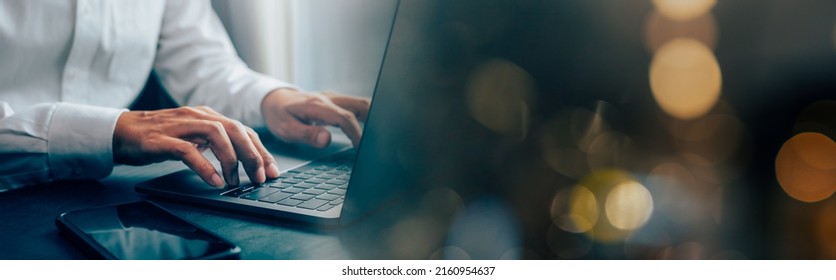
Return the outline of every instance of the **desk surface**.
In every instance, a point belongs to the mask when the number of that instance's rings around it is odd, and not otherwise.
[[[53,221],[58,214],[76,209],[144,199],[153,200],[175,213],[228,239],[242,247],[242,259],[320,259],[387,258],[391,256],[380,246],[375,246],[376,238],[368,230],[378,220],[368,219],[355,226],[334,230],[323,230],[273,221],[266,219],[183,204],[168,200],[159,200],[136,193],[133,188],[136,183],[186,168],[183,163],[170,161],[142,167],[118,166],[109,177],[99,181],[60,182],[28,187],[0,194],[0,259],[81,259],[88,258],[77,247],[59,233]],[[335,135],[333,144],[326,150],[317,150],[268,142],[268,147],[275,152],[281,169],[285,170],[348,145],[348,140],[343,135]]]

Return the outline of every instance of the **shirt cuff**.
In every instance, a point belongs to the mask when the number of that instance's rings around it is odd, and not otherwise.
[[[246,100],[248,102],[240,102],[241,106],[245,106],[242,109],[243,114],[239,121],[248,126],[256,129],[267,127],[261,109],[261,105],[263,100],[267,95],[275,90],[282,88],[287,88],[301,91],[300,87],[290,83],[284,82],[259,74],[257,74],[264,78],[249,86],[245,92],[242,100]]]
[[[98,179],[108,176],[113,170],[113,135],[118,117],[126,110],[67,103],[58,103],[49,126],[48,139],[47,143],[50,168],[54,179],[58,180],[69,179]]]

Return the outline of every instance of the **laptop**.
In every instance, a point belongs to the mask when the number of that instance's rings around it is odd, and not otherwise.
[[[393,64],[400,63],[395,59],[386,57],[399,56],[397,47],[391,43],[393,37],[402,38],[410,36],[395,22],[390,32],[384,59],[368,118],[364,126],[365,136],[357,149],[334,144],[326,150],[338,150],[337,152],[303,164],[282,172],[278,179],[270,179],[261,185],[253,184],[242,173],[240,186],[217,189],[206,184],[191,170],[183,170],[137,184],[134,189],[140,193],[223,209],[320,225],[345,225],[358,219],[392,201],[409,190],[404,184],[391,184],[394,179],[387,180],[380,177],[381,165],[391,164],[391,160],[384,160],[385,143],[391,143],[393,131],[384,134],[393,118],[389,116],[394,112],[386,107],[396,106],[398,91],[386,86],[398,83],[393,77],[400,77],[406,73],[393,73]],[[396,11],[395,18],[400,17]]]

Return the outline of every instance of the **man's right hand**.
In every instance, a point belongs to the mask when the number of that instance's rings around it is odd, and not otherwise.
[[[207,183],[217,187],[223,187],[225,183],[236,187],[239,183],[238,172],[239,160],[252,182],[263,183],[267,177],[274,178],[279,177],[279,170],[274,159],[261,142],[256,133],[250,128],[243,125],[239,122],[225,117],[210,108],[201,106],[151,111],[131,111],[123,113],[119,118],[115,128],[113,141],[114,161],[122,164],[143,165],[171,159],[181,160]],[[213,166],[200,152],[210,148],[219,161],[222,169],[223,181]]]

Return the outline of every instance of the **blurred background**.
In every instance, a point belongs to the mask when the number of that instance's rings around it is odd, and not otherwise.
[[[247,0],[243,1],[213,0],[212,4],[225,26],[240,56],[255,70],[284,80],[293,82],[308,90],[338,90],[346,94],[361,96],[371,96],[380,66],[392,22],[397,1],[387,0],[380,1],[370,0],[341,1],[327,0]]]
[[[398,126],[385,131],[416,136],[395,148],[393,163],[422,172],[413,182],[426,188],[424,193],[407,199],[418,206],[405,218],[377,233],[395,258],[550,259],[835,259],[836,253],[836,105],[836,0],[713,0],[463,1],[401,1],[411,12],[394,27],[422,39],[395,42],[392,47],[412,50],[396,59],[401,67],[414,67],[414,76],[397,78],[414,94],[404,96]],[[338,1],[321,0],[241,1],[212,1],[242,57],[256,70],[296,83],[309,90],[333,90],[369,97],[374,90],[397,2],[376,0]],[[435,59],[412,61],[417,52]],[[442,123],[421,123],[425,119],[446,120]]]

